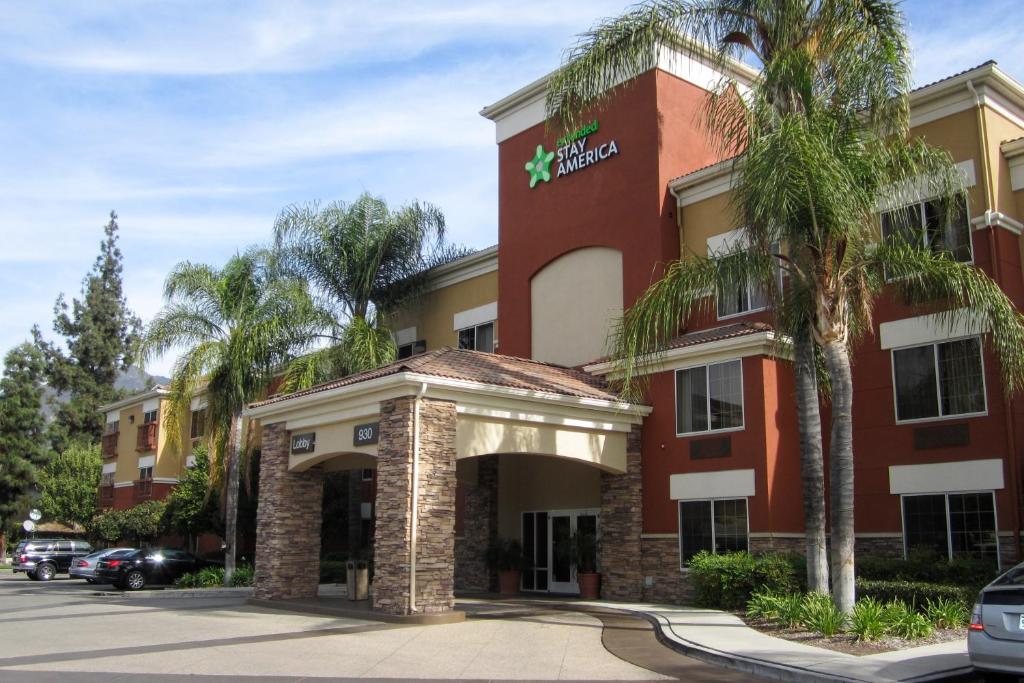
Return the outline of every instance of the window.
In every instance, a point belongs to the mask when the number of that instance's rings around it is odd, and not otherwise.
[[[713,553],[743,551],[748,550],[747,498],[709,500],[679,501],[679,531],[681,567],[698,553],[705,550]]]
[[[984,413],[986,409],[986,402],[980,337],[969,338],[902,349],[893,351],[893,369],[896,400],[896,416],[898,421]]]
[[[139,467],[139,481],[151,480],[153,476],[153,466],[147,466],[145,467]]]
[[[676,431],[678,435],[700,432],[743,428],[742,368],[740,359],[676,371]]]
[[[105,435],[115,434],[119,432],[119,421],[115,421],[111,422],[107,422],[105,426]]]
[[[716,296],[717,316],[720,319],[766,309],[768,305],[767,291],[760,287],[754,286],[750,283],[734,283],[733,285],[719,289]],[[776,278],[781,289],[782,283],[782,269],[776,266]],[[776,253],[780,250],[778,244],[773,244],[769,247],[771,252]]]
[[[372,481],[374,474],[374,470],[371,468],[364,468],[361,475],[362,481]]]
[[[490,352],[494,352],[493,322],[483,324],[463,329],[459,331],[458,336],[459,348]]]
[[[158,409],[153,409],[155,410],[148,411],[144,413],[144,424],[152,423],[157,421]]]
[[[938,253],[947,253],[956,261],[967,262],[972,261],[972,251],[966,201],[966,195],[962,195],[949,204],[938,200],[924,201],[883,213],[881,217],[882,235],[886,240],[898,236],[912,244],[922,244]]]
[[[100,486],[113,486],[115,482],[115,472],[107,472],[103,473],[102,472]]]
[[[398,346],[397,357],[399,359],[407,358],[422,353],[426,351],[426,340],[419,340],[414,342]]]
[[[906,551],[922,548],[934,549],[940,556],[952,559],[963,557],[986,558],[998,559],[998,550],[995,515],[994,492],[907,495],[902,498],[903,508],[904,538]]]
[[[205,435],[205,409],[191,410],[190,437],[192,439],[197,439]]]

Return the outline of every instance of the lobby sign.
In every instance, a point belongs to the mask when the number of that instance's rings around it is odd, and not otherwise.
[[[315,432],[298,434],[293,435],[291,441],[291,454],[306,454],[313,453],[315,449]]]
[[[379,440],[379,434],[380,422],[374,422],[357,425],[353,428],[353,442],[354,446],[363,446],[377,444]]]
[[[572,133],[558,139],[556,151],[547,151],[542,144],[537,146],[534,158],[525,164],[525,169],[530,175],[529,185],[532,189],[539,181],[550,182],[552,178],[551,165],[557,159],[556,178],[568,175],[619,154],[618,142],[614,139],[607,142],[592,142],[592,135],[599,131],[599,122],[595,120]]]

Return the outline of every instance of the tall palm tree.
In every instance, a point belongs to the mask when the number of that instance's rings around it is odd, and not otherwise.
[[[696,311],[709,305],[708,291],[746,280],[771,292],[778,324],[795,342],[805,506],[808,510],[808,560],[821,582],[824,509],[815,508],[821,496],[820,437],[813,434],[818,407],[810,388],[815,355],[824,362],[831,397],[830,488],[832,534],[832,592],[840,609],[850,612],[854,599],[854,557],[851,345],[870,327],[873,300],[890,281],[913,303],[947,299],[946,323],[956,325],[969,309],[985,322],[1012,390],[1024,377],[1024,322],[1010,300],[980,270],[952,259],[945,253],[900,242],[878,244],[877,205],[898,205],[901,190],[911,178],[928,186],[929,194],[951,200],[963,189],[947,154],[916,141],[908,142],[910,67],[902,16],[896,3],[885,0],[649,0],[583,34],[548,87],[548,113],[565,128],[572,128],[589,107],[602,105],[624,79],[654,67],[659,49],[682,49],[725,67],[730,59],[747,56],[762,66],[746,92],[725,78],[708,98],[704,123],[725,154],[743,153],[734,164],[733,207],[751,246],[750,254],[710,262],[688,258],[669,264],[664,278],[653,285],[624,316],[615,341],[628,381],[638,360],[658,351]],[[775,287],[774,266],[787,275],[785,288]]]
[[[240,472],[244,465],[242,409],[265,394],[279,368],[307,344],[316,321],[316,313],[304,284],[298,281],[272,277],[265,253],[254,250],[232,257],[222,269],[188,262],[179,263],[166,278],[164,289],[166,304],[147,327],[140,346],[141,361],[151,360],[175,349],[184,349],[173,367],[168,406],[162,422],[170,440],[180,439],[182,416],[190,415],[191,400],[200,390],[206,393],[206,424],[210,427],[212,484],[223,489],[225,524],[225,585],[229,585],[235,566],[237,516]]]
[[[460,256],[467,252],[445,245],[445,219],[439,208],[418,201],[392,211],[383,199],[364,193],[351,203],[335,202],[322,206],[315,202],[282,210],[275,224],[275,256],[281,271],[309,282],[324,321],[317,337],[327,345],[290,363],[281,389],[296,390],[330,378],[370,369],[394,360],[397,348],[382,318],[424,290],[426,269]]]

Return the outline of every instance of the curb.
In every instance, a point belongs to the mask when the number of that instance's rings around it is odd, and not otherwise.
[[[222,588],[198,589],[170,589],[133,591],[100,591],[93,594],[100,597],[134,599],[175,599],[179,598],[192,599],[235,597],[242,598],[251,596],[253,592],[252,587],[226,587]]]

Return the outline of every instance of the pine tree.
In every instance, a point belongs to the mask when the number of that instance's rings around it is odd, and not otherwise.
[[[31,344],[25,343],[10,350],[6,356],[3,377],[0,381],[0,562],[6,557],[6,533],[28,505],[26,499],[37,478],[37,469],[45,464],[49,456],[48,444],[45,438],[45,423],[41,412],[42,402],[42,379],[44,371],[44,361],[41,353]]]
[[[73,441],[97,442],[102,432],[104,420],[98,409],[102,405],[119,397],[114,385],[119,373],[130,366],[132,352],[141,328],[141,321],[128,310],[122,287],[122,254],[118,246],[117,214],[112,210],[99,254],[91,271],[83,281],[81,299],[74,299],[69,307],[62,293],[55,302],[53,330],[63,338],[63,349],[58,345],[44,340],[38,328],[33,328],[33,336],[47,363],[47,382],[51,388],[70,399],[59,407],[56,418],[50,425],[49,434],[53,448],[60,453]]]

